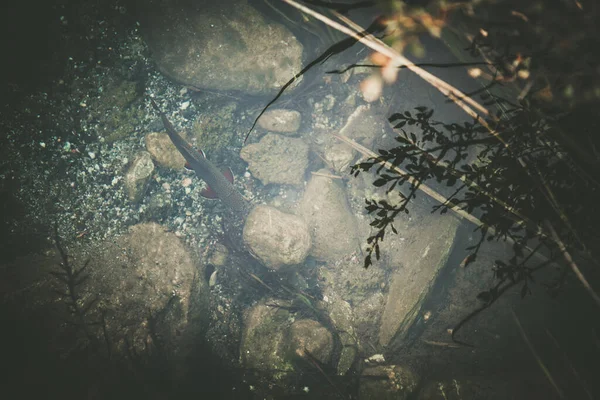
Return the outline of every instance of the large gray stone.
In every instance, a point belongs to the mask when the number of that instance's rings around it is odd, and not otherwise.
[[[453,246],[456,230],[460,222],[454,215],[447,214],[443,215],[432,214],[419,216],[419,223],[415,224],[398,218],[395,224],[400,236],[405,240],[386,241],[382,252],[390,264],[398,266],[391,275],[391,282],[381,320],[379,335],[379,343],[384,346],[388,345],[392,339],[401,340],[419,315],[423,303],[441,270],[445,265]]]
[[[298,215],[302,216],[309,226],[313,240],[313,246],[311,250],[311,255],[320,260],[335,261],[354,252],[359,250],[359,243],[356,233],[356,225],[354,217],[349,208],[344,190],[336,180],[326,176],[329,172],[325,169],[320,171],[323,175],[314,174],[308,184],[298,207]]]
[[[294,133],[299,129],[301,121],[301,115],[298,111],[283,109],[273,109],[265,112],[258,120],[258,125],[262,128],[269,131],[289,134]]]
[[[312,243],[308,228],[302,219],[294,215],[282,212],[272,207],[261,205],[254,208],[247,217],[243,232],[243,239],[252,254],[270,269],[278,269],[285,265],[301,264],[308,254]]]
[[[154,132],[148,134],[145,138],[146,148],[152,157],[153,160],[160,166],[173,169],[182,169],[185,165],[186,162],[183,156],[177,149],[167,134],[163,133]]]
[[[161,72],[178,82],[197,89],[234,90],[252,94],[271,94],[277,91],[301,69],[302,47],[292,34],[281,25],[267,21],[245,1],[237,1],[227,0],[218,2],[181,0],[175,1],[155,0],[144,3],[145,12],[141,19],[144,37]]]
[[[296,320],[290,327],[288,335],[289,344],[287,342],[288,350],[288,354],[294,354],[301,357],[306,357],[305,351],[322,363],[327,364],[331,358],[333,350],[333,338],[331,334],[325,327],[315,320],[308,319]]]
[[[240,154],[241,158],[246,161],[249,165],[250,172],[258,178],[265,185],[272,183],[278,184],[301,185],[304,183],[304,174],[308,164],[308,146],[302,139],[292,138],[270,133],[266,135],[257,143],[251,144],[242,148]]]
[[[244,329],[240,350],[240,361],[248,368],[252,368],[263,371],[279,371],[282,375],[292,370],[291,364],[285,360],[285,353],[281,350],[287,348],[284,344],[291,315],[286,309],[290,304],[284,301],[276,299],[269,299],[254,306],[247,311],[244,320]]]
[[[293,314],[288,311],[292,303],[278,299],[266,299],[248,310],[244,319],[245,329],[243,333],[240,354],[241,361],[245,367],[255,369],[268,374],[270,379],[277,380],[295,372],[294,359],[307,357],[306,352],[321,362],[326,363],[331,359],[333,348],[333,336],[323,325],[316,321],[307,319],[294,320]]]
[[[419,383],[419,379],[417,375],[406,366],[392,365],[367,367],[363,372],[360,380],[359,395],[359,400],[404,400],[413,398]]]
[[[368,148],[372,147],[375,140],[383,135],[386,131],[385,122],[385,118],[378,113],[378,110],[370,105],[363,105],[358,107],[354,111],[348,118],[345,124],[339,131],[339,135],[344,136]],[[344,173],[348,173],[351,165],[356,157],[357,152],[346,143],[340,141],[332,136],[327,136],[322,149],[323,157],[336,172]]]

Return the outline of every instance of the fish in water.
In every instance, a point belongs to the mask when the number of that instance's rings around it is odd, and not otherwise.
[[[204,197],[211,199],[218,199],[219,197],[211,187],[207,184],[205,188],[201,190],[200,194]],[[232,171],[230,167],[225,167],[220,169],[221,172],[230,183],[234,184],[234,176]],[[186,161],[184,168],[190,171],[194,171],[193,167]],[[199,149],[201,150],[197,150],[200,155],[206,159],[206,156],[203,150]]]
[[[215,166],[205,157],[204,153],[196,150],[184,139],[179,135],[164,113],[159,108],[154,99],[150,98],[151,103],[153,107],[159,114],[161,118],[168,135],[178,150],[184,157],[189,168],[195,171],[198,177],[205,181],[207,188],[203,193],[204,197],[218,198],[228,207],[240,215],[245,219],[251,208],[249,203],[233,185],[233,174],[229,168],[222,171]]]

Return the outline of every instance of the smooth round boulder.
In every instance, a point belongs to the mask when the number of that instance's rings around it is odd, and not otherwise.
[[[283,266],[299,264],[303,262],[307,256],[312,245],[311,237],[307,225],[300,217],[280,211],[275,208],[264,205],[259,205],[253,209],[247,217],[243,231],[243,239],[250,252],[268,268],[276,270]]]

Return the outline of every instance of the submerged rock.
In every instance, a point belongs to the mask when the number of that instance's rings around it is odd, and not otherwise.
[[[248,368],[254,368],[263,371],[278,371],[278,374],[284,374],[292,369],[291,363],[285,359],[284,345],[288,327],[289,327],[291,314],[286,309],[291,305],[281,300],[271,299],[267,302],[263,302],[252,307],[246,314],[244,323],[245,329],[243,333],[240,351],[241,362]]]
[[[139,202],[145,194],[150,178],[154,169],[154,165],[150,153],[142,151],[137,154],[125,173],[125,177],[124,184],[130,201],[135,202]]]
[[[361,353],[370,352],[374,348],[369,344],[377,335],[381,317],[381,311],[385,303],[385,293],[387,289],[383,284],[386,280],[387,271],[382,268],[374,268],[364,269],[362,265],[363,261],[360,254],[348,257],[348,261],[331,262],[318,266],[317,270],[319,285],[323,291],[323,295],[327,297],[326,308],[336,329],[341,332],[340,337],[342,343],[358,349]],[[344,372],[345,367],[339,364],[339,374]],[[354,355],[350,352],[344,356],[349,358],[346,362]]]
[[[378,115],[376,109],[367,104],[356,108],[339,132],[339,135],[344,136],[368,148],[372,148],[376,138],[382,137],[386,130],[385,119]],[[342,172],[347,173],[356,156],[357,152],[347,144],[342,142],[332,137],[328,137],[322,150],[323,158],[333,167],[336,172]]]
[[[176,375],[185,368],[183,360],[188,355],[194,339],[205,329],[207,292],[203,281],[199,280],[195,263],[181,240],[163,226],[153,223],[134,225],[127,234],[98,243],[92,248],[74,256],[69,263],[77,274],[70,290],[64,282],[57,280],[57,292],[62,294],[58,301],[66,304],[71,301],[71,294],[77,297],[78,311],[71,315],[72,323],[85,333],[84,338],[90,344],[99,346],[96,350],[106,351],[113,360],[125,360],[134,353],[141,362],[150,360],[157,345],[169,361],[172,370]],[[83,344],[71,339],[73,348]],[[64,269],[54,268],[60,273],[65,274]],[[160,337],[161,343],[154,342],[155,337]],[[64,322],[54,321],[58,326]]]
[[[294,133],[298,131],[301,121],[301,116],[299,112],[294,110],[280,109],[273,109],[265,112],[258,120],[258,125],[262,128],[269,131],[281,133]]]
[[[307,357],[306,353],[323,363],[329,362],[332,356],[333,348],[333,336],[325,327],[315,320],[304,319],[295,321],[293,315],[288,310],[292,304],[286,301],[275,299],[268,299],[255,306],[248,311],[245,318],[245,325],[240,352],[242,362],[246,368],[253,368],[272,374],[274,379],[280,378],[294,371],[293,360]]]
[[[369,367],[364,370],[361,377],[359,391],[359,399],[362,400],[403,400],[413,398],[418,386],[419,381],[417,376],[409,369],[405,367],[396,365],[390,365],[386,366],[381,366]]]
[[[92,379],[104,385],[99,398],[113,397],[113,393],[121,393],[123,386],[113,380],[115,371],[122,365],[131,365],[132,357],[142,365],[159,365],[164,379],[179,384],[187,371],[187,360],[207,325],[207,296],[206,283],[198,278],[197,265],[182,241],[165,227],[152,223],[133,226],[129,233],[102,241],[64,242],[61,247],[66,253],[64,258],[52,249],[42,255],[32,255],[19,260],[13,265],[0,264],[0,304],[3,311],[10,311],[3,322],[3,329],[18,341],[16,354],[33,356],[32,363],[46,365],[43,369],[23,364],[23,371],[43,379],[51,370],[69,377],[82,366],[79,361],[83,357],[89,365],[98,366]],[[62,392],[65,382],[57,382],[52,387],[61,393],[72,393],[63,398],[82,398],[82,391]],[[22,398],[39,397],[32,392]],[[118,377],[129,376],[121,369]],[[78,374],[84,380],[92,375]],[[50,365],[43,360],[58,360]],[[43,357],[36,358],[41,348]]]
[[[337,375],[344,375],[348,372],[354,363],[355,359],[358,354],[359,343],[357,341],[356,333],[354,329],[354,314],[352,306],[337,295],[327,296],[327,302],[323,301],[318,304],[320,308],[327,310],[332,323],[339,336],[342,345],[342,349],[340,355],[337,367]]]
[[[408,330],[419,315],[423,301],[425,300],[439,273],[446,263],[453,245],[456,231],[460,221],[452,215],[429,215],[420,215],[419,223],[415,224],[399,219],[394,223],[400,235],[411,240],[389,241],[383,251],[383,256],[387,258],[390,264],[401,266],[392,273],[390,286],[381,320],[379,336],[379,343],[384,346],[389,345],[392,339],[402,340]]]
[[[193,287],[199,288],[195,264],[180,239],[163,227],[154,223],[134,225],[128,234],[118,239],[116,245],[107,244],[100,255],[91,261],[89,285],[86,291],[89,297],[97,296],[102,303],[90,309],[90,316],[104,312],[109,316],[107,330],[111,336],[110,343],[119,348],[127,345],[127,340],[138,352],[143,352],[146,340],[154,333],[150,330],[160,331],[165,342],[173,351],[177,353],[177,342],[181,339],[180,334],[188,325],[188,314],[192,303],[201,298],[197,293],[192,297]],[[155,326],[149,326],[149,320],[154,320]]]
[[[271,94],[277,91],[301,69],[302,47],[292,34],[281,25],[266,20],[252,7],[245,1],[228,0],[216,2],[179,0],[175,1],[158,0],[145,5],[145,11],[141,18],[144,37],[161,72],[178,82],[198,89],[235,90],[251,94]]]
[[[339,134],[354,140],[369,148],[371,148],[376,138],[381,137],[386,131],[386,118],[385,118],[378,114],[377,109],[369,105],[363,105],[356,108],[356,110],[349,116],[347,121],[340,131]]]
[[[177,149],[167,134],[163,133],[154,132],[149,134],[145,137],[146,148],[156,163],[163,167],[174,169],[182,169],[186,162],[183,156]]]
[[[333,350],[333,338],[330,332],[318,322],[314,320],[305,319],[296,321],[289,327],[289,343],[287,344],[291,353],[303,357],[305,350],[312,356],[322,363],[327,364],[331,358]]]
[[[294,215],[282,212],[272,207],[261,205],[254,208],[247,217],[243,232],[244,243],[249,247],[250,252],[266,266],[272,269],[278,269],[285,265],[301,264],[308,255],[312,243],[308,228],[302,219]]]
[[[203,111],[196,119],[192,127],[191,134],[200,148],[207,154],[212,154],[220,152],[229,145],[234,136],[236,130],[233,119],[234,113],[237,108],[237,103],[233,102],[229,102],[221,105],[216,102],[206,107]]]
[[[313,243],[311,255],[320,260],[334,261],[359,249],[359,243],[356,233],[356,225],[353,214],[351,212],[343,189],[336,180],[326,176],[314,174],[310,180],[299,204],[297,214],[302,216],[309,226],[312,235]],[[328,170],[321,170],[322,173],[327,174]]]
[[[257,143],[251,144],[242,148],[240,154],[241,158],[249,164],[250,172],[258,178],[265,185],[272,183],[280,184],[299,185],[303,185],[305,171],[308,165],[308,154],[309,148],[302,139],[295,138],[291,138],[271,133],[266,135]]]
[[[356,151],[347,144],[338,142],[333,142],[323,148],[323,157],[336,172],[343,173],[349,172],[351,165],[356,157]]]

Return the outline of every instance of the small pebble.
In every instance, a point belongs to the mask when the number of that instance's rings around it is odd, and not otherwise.
[[[186,188],[192,184],[192,179],[190,178],[184,178],[182,181],[182,186]]]

